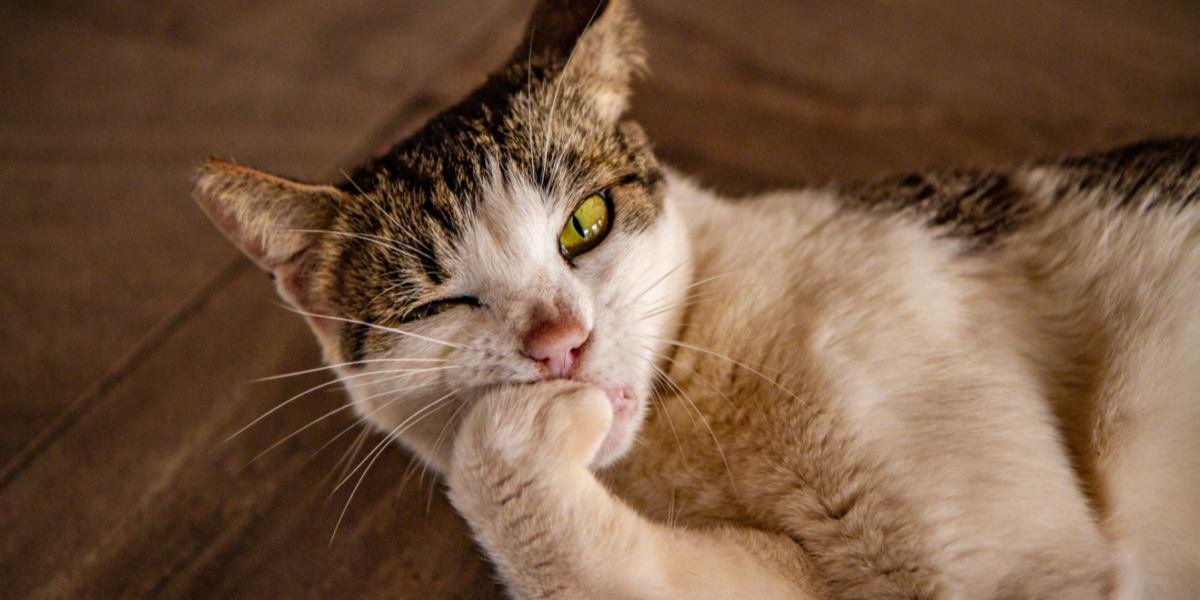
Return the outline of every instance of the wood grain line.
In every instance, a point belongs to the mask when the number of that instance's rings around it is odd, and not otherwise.
[[[36,458],[65,433],[89,410],[99,404],[108,393],[117,386],[176,331],[205,306],[209,298],[224,287],[250,266],[250,262],[241,256],[231,260],[214,274],[177,309],[147,333],[98,380],[90,389],[68,405],[55,420],[24,448],[6,463],[0,474],[0,490],[4,489],[30,465]]]

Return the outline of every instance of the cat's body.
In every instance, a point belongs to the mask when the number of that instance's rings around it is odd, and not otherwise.
[[[894,211],[863,210],[852,193],[821,190],[776,194],[728,202],[669,176],[667,202],[677,207],[697,268],[692,277],[699,300],[684,319],[657,410],[643,428],[644,444],[603,476],[622,499],[657,521],[701,528],[734,523],[756,530],[784,533],[802,546],[836,597],[1106,597],[1186,598],[1195,595],[1198,569],[1200,422],[1200,212],[1181,203],[1200,189],[1200,139],[1147,144],[1093,157],[1126,159],[1082,174],[1072,161],[1016,169],[989,192],[1009,197],[1001,209],[1022,222],[1003,235],[982,238],[967,225],[987,223],[995,212],[928,227],[937,210],[908,203]],[[895,179],[890,197],[902,196],[908,183],[930,198],[991,182],[1000,174],[961,174],[940,188],[936,177]],[[737,597],[734,590],[716,588],[712,597]],[[736,591],[757,598],[752,584]]]
[[[1200,139],[1182,139],[1003,171],[916,175],[853,188],[778,193],[733,201],[721,199],[656,164],[641,129],[622,119],[630,73],[639,61],[631,18],[623,3],[541,3],[524,48],[479,91],[339,188],[297,184],[218,162],[205,165],[197,196],[222,229],[277,278],[282,295],[308,316],[331,364],[346,380],[357,410],[446,475],[451,496],[515,595],[523,597],[821,597],[1189,598],[1200,594],[1200,241]],[[582,213],[580,197],[609,206],[592,246],[576,253],[566,228]]]
[[[1096,597],[1111,581],[1153,580],[1144,597],[1191,597],[1197,590],[1200,477],[1200,354],[1200,212],[1176,202],[1200,191],[1200,139],[1129,148],[1120,169],[1094,170],[1084,188],[1060,192],[1083,179],[1055,165],[1015,170],[988,193],[1009,196],[1002,209],[1022,222],[997,237],[982,238],[964,225],[989,221],[983,213],[929,230],[937,209],[910,204],[890,217],[859,209],[853,194],[815,190],[727,202],[672,180],[689,210],[684,218],[705,296],[687,315],[668,372],[679,387],[663,389],[663,409],[644,428],[647,444],[608,476],[626,499],[656,519],[701,523],[727,520],[785,532],[805,545],[824,572],[856,573],[833,590],[861,597],[891,597],[905,590],[959,591],[963,597],[1065,597],[1054,586],[1071,580],[1096,582],[1082,597]],[[939,177],[896,179],[940,195]],[[863,545],[860,538],[871,529],[887,544]],[[709,351],[752,365],[761,375],[732,364]],[[962,174],[963,181],[989,182],[988,174]],[[1188,177],[1181,194],[1161,194]],[[693,403],[713,430],[697,423]],[[876,581],[859,570],[874,564]]]

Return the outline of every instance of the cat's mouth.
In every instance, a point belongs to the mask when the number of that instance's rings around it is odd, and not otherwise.
[[[631,388],[604,388],[610,402],[612,410],[612,420],[608,431],[593,461],[593,465],[597,467],[607,466],[625,454],[632,443],[633,437],[638,424],[638,417],[640,413],[638,400]]]

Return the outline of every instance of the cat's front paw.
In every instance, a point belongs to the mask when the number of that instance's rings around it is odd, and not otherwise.
[[[462,424],[455,445],[457,461],[496,461],[514,465],[523,464],[530,468],[556,468],[590,464],[600,447],[612,423],[612,405],[605,392],[591,385],[561,380],[528,385],[500,387],[480,397]]]
[[[456,437],[448,479],[451,502],[470,520],[492,520],[497,511],[531,490],[543,494],[552,489],[566,490],[573,480],[584,474],[603,443],[612,421],[612,407],[607,395],[598,388],[577,382],[553,381],[538,384],[498,388],[479,398],[462,424]]]

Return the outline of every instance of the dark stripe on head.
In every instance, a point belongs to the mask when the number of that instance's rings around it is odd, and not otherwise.
[[[441,285],[449,275],[441,265],[437,262],[434,246],[427,237],[421,236],[414,239],[415,245],[417,250],[414,254],[420,263],[420,267],[430,281],[435,285]]]
[[[422,206],[424,213],[430,217],[432,221],[440,227],[444,236],[451,239],[456,239],[461,233],[465,225],[452,212],[431,197],[426,198]]]
[[[365,346],[366,340],[372,329],[370,325],[359,323],[348,323],[345,328],[347,340],[345,346],[347,349],[347,361],[355,364],[349,365],[354,368],[362,368],[364,365],[360,363],[365,359]],[[375,323],[375,318],[369,315],[361,319],[366,323]]]
[[[543,164],[542,161],[537,161],[531,169],[531,175],[536,185],[542,190],[548,193],[551,189],[552,183],[550,172],[546,165]]]

